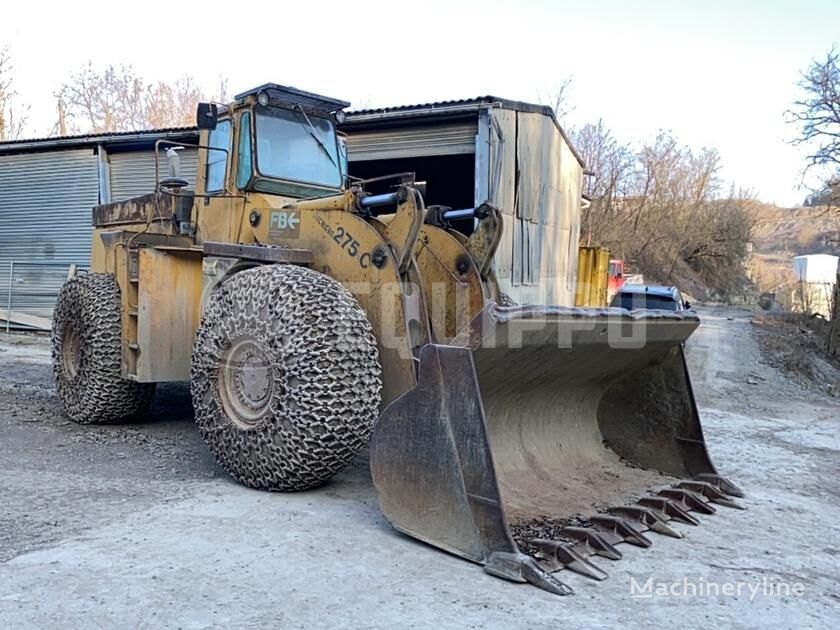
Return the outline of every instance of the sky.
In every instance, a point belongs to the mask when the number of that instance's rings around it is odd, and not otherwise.
[[[786,205],[800,204],[806,193],[801,187],[804,149],[790,145],[797,132],[782,116],[800,94],[797,83],[801,71],[840,42],[840,0],[655,0],[519,1],[424,0],[411,3],[358,0],[306,2],[198,2],[147,0],[135,4],[78,0],[71,3],[6,2],[0,21],[0,46],[9,45],[15,68],[15,85],[21,100],[31,104],[28,136],[44,136],[55,126],[55,90],[89,60],[96,66],[130,64],[148,80],[172,80],[190,73],[209,91],[215,91],[221,77],[227,77],[232,94],[271,81],[351,101],[356,107],[376,107],[491,95],[536,103],[570,76],[572,112],[564,124],[575,125],[602,119],[622,141],[641,142],[666,129],[691,147],[716,146],[722,157],[724,180],[753,190],[761,200]]]

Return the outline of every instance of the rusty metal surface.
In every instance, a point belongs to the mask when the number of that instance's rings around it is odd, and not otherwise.
[[[134,247],[147,247],[163,248],[167,247],[175,249],[191,250],[195,247],[192,239],[188,237],[150,232],[142,233],[132,231],[118,230],[102,230],[97,232],[100,240],[110,249],[118,245],[125,246],[129,244]]]
[[[174,220],[176,216],[189,216],[194,200],[193,194],[182,194],[178,195],[162,192],[156,192],[122,201],[105,204],[94,207],[92,211],[92,222],[95,227],[107,227],[123,225],[153,223],[160,223]]]
[[[437,343],[449,343],[463,328],[469,324],[474,313],[480,312],[488,298],[478,270],[462,242],[451,231],[430,225],[424,225],[420,233],[416,258],[428,307],[427,315]]]
[[[468,349],[428,344],[421,351],[418,385],[389,407],[376,425],[371,446],[371,468],[382,511],[397,529],[450,552],[483,565],[493,574],[511,580],[533,582],[546,589],[563,594],[570,589],[544,572],[516,548],[506,522],[484,423],[481,417],[482,400],[476,387],[471,354]]]
[[[307,265],[312,263],[314,259],[312,251],[307,249],[254,245],[244,245],[232,243],[210,242],[205,241],[203,245],[203,252],[209,256],[218,256],[231,257],[262,262],[281,263]]]
[[[646,531],[668,536],[679,535],[667,522],[700,523],[695,514],[712,514],[714,498],[735,508],[727,490],[734,487],[718,475],[707,454],[681,347],[699,322],[693,314],[548,307],[499,308],[491,303],[450,346],[429,345],[421,350],[418,386],[387,407],[376,426],[371,446],[371,469],[384,515],[401,531],[484,565],[492,554],[527,551],[547,573],[567,568],[600,580],[607,574],[588,559],[591,555],[615,555],[612,546],[621,543],[650,546]]]
[[[135,320],[136,343],[133,379],[140,382],[189,381],[193,338],[201,316],[202,264],[200,251],[163,251],[148,247],[139,249],[138,264],[137,300],[135,308],[128,306],[127,317]]]
[[[423,225],[424,215],[424,203],[421,195],[415,189],[408,187],[403,187],[399,190],[404,191],[404,199],[400,202],[393,218],[387,225],[384,235],[392,250],[396,259],[399,272],[404,275],[412,263],[419,234]]]
[[[476,211],[479,221],[474,231],[467,240],[466,247],[477,267],[482,279],[486,279],[492,270],[493,260],[501,240],[503,227],[502,219],[500,211],[488,203],[484,203]]]

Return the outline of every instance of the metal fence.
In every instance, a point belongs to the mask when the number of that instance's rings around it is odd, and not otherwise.
[[[74,266],[63,263],[37,262],[11,260],[3,262],[0,268],[0,321],[4,321],[6,333],[13,329],[49,329],[56,299],[61,288]]]

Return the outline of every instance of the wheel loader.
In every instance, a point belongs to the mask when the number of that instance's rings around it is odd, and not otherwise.
[[[192,191],[173,166],[149,195],[94,207],[91,269],[68,280],[56,302],[51,351],[57,391],[67,416],[78,423],[114,423],[143,417],[158,382],[189,380],[198,430],[222,467],[246,487],[295,492],[324,484],[368,445],[371,473],[382,512],[398,531],[484,566],[489,574],[563,594],[572,592],[557,574],[568,569],[599,580],[607,574],[591,557],[621,558],[619,542],[648,547],[653,534],[682,536],[675,523],[695,525],[718,505],[737,507],[738,487],[717,473],[707,453],[682,347],[699,322],[695,313],[515,304],[500,291],[493,260],[504,226],[498,209],[487,203],[469,209],[426,206],[419,186],[406,176],[374,195],[368,182],[348,182],[343,144],[335,127],[349,103],[269,83],[238,96],[229,105],[199,104],[198,178]],[[160,145],[174,158],[177,147]]]

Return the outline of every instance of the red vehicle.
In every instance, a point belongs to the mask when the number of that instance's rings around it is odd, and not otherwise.
[[[624,266],[624,261],[619,259],[612,259],[609,261],[608,274],[608,285],[607,289],[608,293],[608,302],[616,294],[625,283]]]

